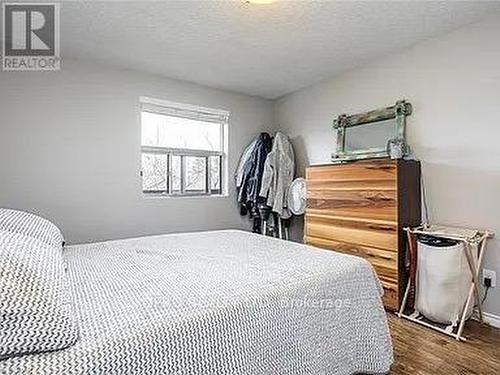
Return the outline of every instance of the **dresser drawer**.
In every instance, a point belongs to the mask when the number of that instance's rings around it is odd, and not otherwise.
[[[308,169],[307,196],[307,211],[311,213],[318,213],[322,212],[327,215],[355,217],[372,219],[397,220],[397,213],[398,199],[395,174],[391,172],[375,170],[371,180],[364,176],[364,171],[354,172],[360,168],[347,165],[341,166],[331,166],[324,170],[330,172],[330,177],[323,176],[321,171],[324,167],[316,167]],[[346,179],[344,169],[349,169],[349,174],[353,174],[353,179]],[[313,178],[318,173],[322,179]],[[342,179],[337,179],[340,173]]]
[[[314,209],[326,209],[359,208],[380,208],[391,207],[395,211],[397,204],[397,198],[395,189],[385,190],[370,190],[350,189],[346,188],[340,189],[318,189],[308,188],[307,193],[307,208]]]
[[[311,214],[332,216],[335,217],[341,217],[357,219],[370,219],[377,220],[394,221],[397,216],[396,211],[397,213],[396,207],[357,207],[353,208],[343,207],[342,208],[330,209],[321,209],[307,208],[307,212]]]
[[[307,244],[321,248],[338,252],[362,257],[368,260],[373,267],[383,287],[384,291],[383,301],[386,308],[396,311],[399,307],[398,278],[398,253],[375,248],[361,246],[356,244],[346,243],[316,237],[306,236],[305,241]]]
[[[397,252],[398,246],[398,237],[397,224],[393,222],[383,221],[380,222],[346,218],[340,218],[332,216],[318,215],[311,213],[307,213],[306,220],[305,233],[306,237],[312,237],[322,239],[333,239],[337,242],[356,244],[363,246],[372,247]]]
[[[398,311],[399,309],[399,298],[398,285],[393,283],[386,282],[382,280],[381,281],[384,291],[384,295],[382,298],[384,306],[388,309],[394,311]]]
[[[377,248],[362,246],[358,244],[347,243],[331,240],[307,236],[306,239],[306,243],[310,245],[347,254],[359,256],[366,259],[371,263],[380,279],[387,282],[394,283],[398,283],[398,254],[397,252],[385,250]]]
[[[306,175],[308,180],[315,181],[332,181],[335,183],[339,182],[374,181],[396,181],[397,171],[397,162],[389,159],[381,159],[379,160],[373,160],[353,162],[348,164],[317,166],[306,169]]]

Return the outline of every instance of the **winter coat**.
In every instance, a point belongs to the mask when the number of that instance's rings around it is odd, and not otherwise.
[[[267,197],[267,205],[271,207],[273,212],[275,212],[281,217],[286,219],[290,217],[291,213],[288,207],[288,194],[289,188],[294,176],[295,166],[295,160],[292,146],[287,136],[282,133],[278,132],[274,138],[272,150],[268,155],[264,167],[261,187],[259,195],[262,197]]]
[[[265,198],[261,198],[259,195],[261,189],[262,177],[264,169],[264,165],[268,154],[271,150],[272,146],[272,139],[268,133],[261,133],[256,140],[252,150],[249,155],[245,152],[243,156],[246,160],[244,160],[240,171],[237,177],[237,184],[240,180],[240,185],[238,191],[238,201],[242,207],[241,213],[245,214],[246,210],[250,210],[251,215],[255,217],[257,208],[259,203],[265,203]]]
[[[257,141],[257,139],[254,139],[246,148],[243,153],[240,159],[237,169],[235,178],[236,182],[236,186],[238,190],[241,186],[243,182],[244,176],[244,171],[245,165],[250,158],[252,154],[254,148]]]

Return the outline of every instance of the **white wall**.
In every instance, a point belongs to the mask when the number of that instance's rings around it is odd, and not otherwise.
[[[408,131],[409,142],[421,160],[428,193],[431,221],[438,223],[491,229],[500,236],[500,49],[500,17],[496,16],[477,24],[471,25],[441,37],[426,41],[400,53],[389,56],[330,80],[282,98],[275,103],[275,121],[293,140],[299,162],[299,174],[304,174],[304,167],[312,163],[328,162],[335,146],[331,123],[341,113],[353,113],[393,104],[397,100],[403,98],[410,100],[414,107],[414,114],[409,118]],[[500,278],[500,242],[497,236],[490,244],[485,266],[497,271]],[[500,286],[491,291],[485,306],[486,310],[500,316]]]
[[[204,230],[233,227],[241,228],[247,226],[247,221],[240,218],[235,201],[235,194],[232,177],[241,151],[254,136],[272,124],[272,104],[268,101],[135,72],[65,60],[60,72],[0,73],[0,206],[30,210],[50,218],[60,226],[70,243],[83,242],[169,232]],[[229,197],[217,198],[146,198],[141,197],[140,160],[140,132],[138,112],[138,100],[140,95],[228,110],[231,114],[229,129]]]

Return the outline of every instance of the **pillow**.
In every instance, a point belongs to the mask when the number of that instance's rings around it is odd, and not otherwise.
[[[57,248],[61,248],[64,244],[64,238],[61,232],[57,226],[48,220],[39,216],[27,212],[4,208],[0,208],[0,230],[8,231],[17,233],[32,237]]]
[[[56,350],[65,348],[75,343],[79,333],[73,311],[67,276],[63,268],[62,251],[54,251],[53,247],[34,238],[19,234],[0,230],[0,320],[1,324],[0,343],[0,359],[16,355]]]

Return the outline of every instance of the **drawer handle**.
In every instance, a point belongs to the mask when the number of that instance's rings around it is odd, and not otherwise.
[[[387,170],[394,169],[394,166],[392,165],[382,165],[378,166],[368,166],[367,169],[376,170]]]
[[[371,229],[377,230],[390,231],[394,231],[394,228],[390,226],[385,225],[373,224],[367,224],[367,227]]]

